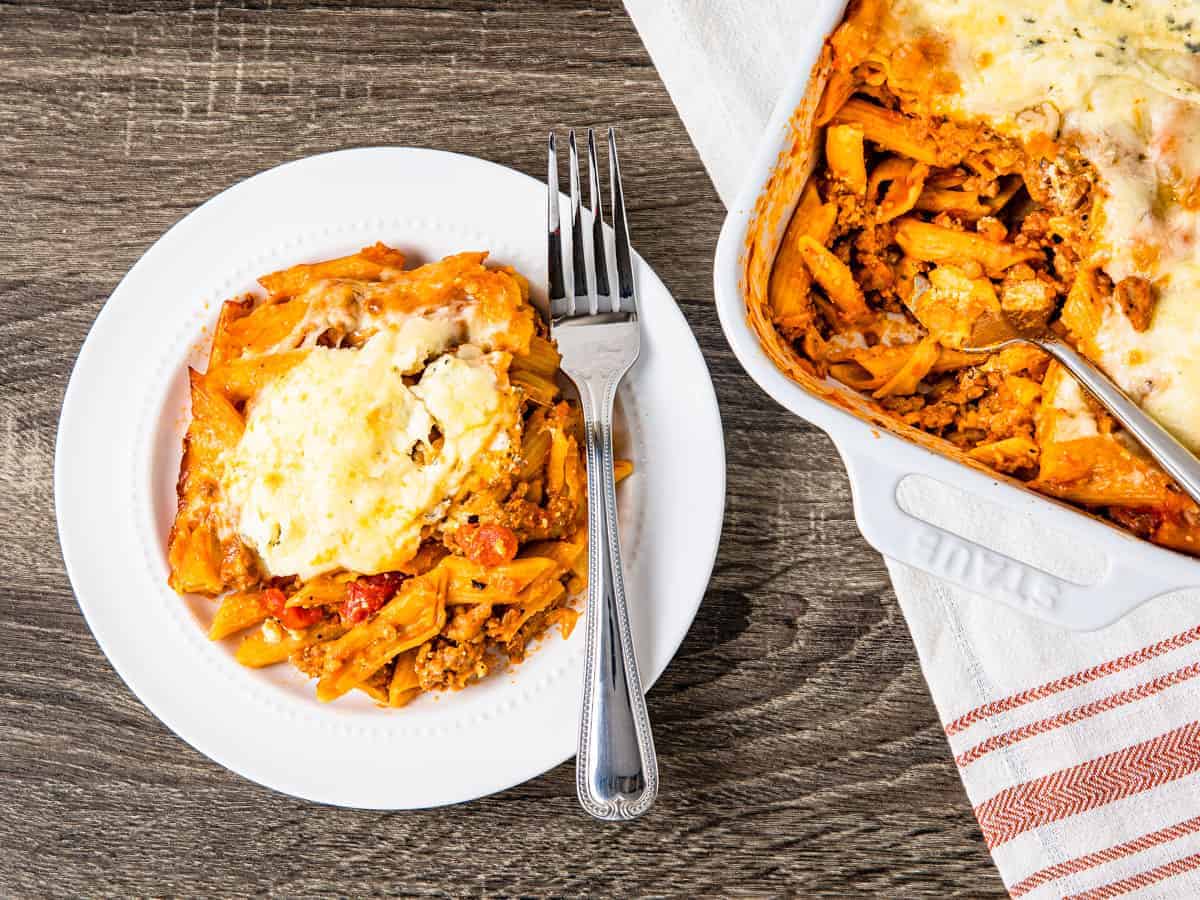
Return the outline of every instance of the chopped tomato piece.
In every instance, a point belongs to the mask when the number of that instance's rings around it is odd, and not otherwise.
[[[345,624],[356,624],[365,620],[376,612],[395,595],[402,581],[401,576],[397,573],[384,573],[378,575],[362,577],[349,584],[347,590],[347,598],[341,609],[341,618]]]
[[[320,608],[286,607],[287,596],[279,588],[268,588],[263,593],[262,597],[264,605],[270,614],[278,619],[287,628],[293,630],[302,630],[315,624],[323,618],[324,614]]]
[[[465,525],[460,528],[457,538],[459,544],[468,558],[484,567],[496,567],[514,559],[518,550],[519,542],[513,530],[505,526],[493,524]]]

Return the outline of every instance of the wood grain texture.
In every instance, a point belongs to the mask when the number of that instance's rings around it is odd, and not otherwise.
[[[712,303],[710,262],[724,211],[631,24],[616,0],[535,3],[531,0],[192,3],[0,2],[0,568],[0,847],[0,892],[6,895],[496,894],[1003,896],[945,744],[881,561],[855,530],[843,468],[824,435],[784,413],[743,375],[721,336]],[[539,175],[547,128],[596,123],[620,126],[635,243],[680,300],[712,369],[724,417],[729,464],[727,519],[712,586],[681,652],[651,694],[665,793],[649,818],[621,828],[592,823],[577,808],[570,764],[500,795],[452,809],[390,815],[323,808],[274,794],[219,768],[168,732],[125,688],[98,649],[78,610],[58,553],[52,496],[52,454],[61,395],[86,330],[120,277],[164,230],[205,199],[246,175],[307,154],[358,145],[416,144],[472,153]]]

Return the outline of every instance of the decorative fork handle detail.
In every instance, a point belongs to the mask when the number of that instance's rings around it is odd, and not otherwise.
[[[612,433],[612,411],[619,375],[598,384],[578,384],[584,413],[588,484],[589,544],[589,577],[583,698],[576,769],[578,798],[588,814],[601,820],[618,821],[636,818],[652,806],[658,791],[657,759],[635,654],[624,585],[617,522]]]

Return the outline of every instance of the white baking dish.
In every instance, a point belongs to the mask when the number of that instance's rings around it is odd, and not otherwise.
[[[739,361],[757,383],[787,409],[822,428],[835,443],[845,463],[852,486],[856,518],[863,535],[879,552],[974,592],[1008,604],[1045,621],[1076,630],[1089,630],[1107,625],[1149,599],[1174,589],[1200,585],[1200,561],[1153,545],[1076,510],[1043,497],[1009,479],[930,450],[934,440],[873,414],[859,396],[837,384],[803,386],[783,373],[770,359],[748,321],[748,297],[756,278],[767,272],[811,165],[812,134],[811,113],[825,76],[819,63],[824,40],[842,18],[846,0],[817,0],[809,40],[797,49],[795,78],[780,98],[755,153],[743,187],[724,222],[715,259],[715,294],[722,327]],[[1047,526],[1070,534],[1101,557],[1100,578],[1087,586],[1068,581],[909,515],[898,505],[897,487],[910,474],[925,475],[1011,510],[1033,515]]]

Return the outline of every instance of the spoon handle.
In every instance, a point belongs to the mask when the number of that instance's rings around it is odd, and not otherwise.
[[[1165,429],[1147,414],[1105,374],[1095,365],[1067,344],[1054,338],[1046,338],[1034,342],[1070,371],[1081,384],[1125,427],[1189,496],[1200,505],[1200,460]]]

